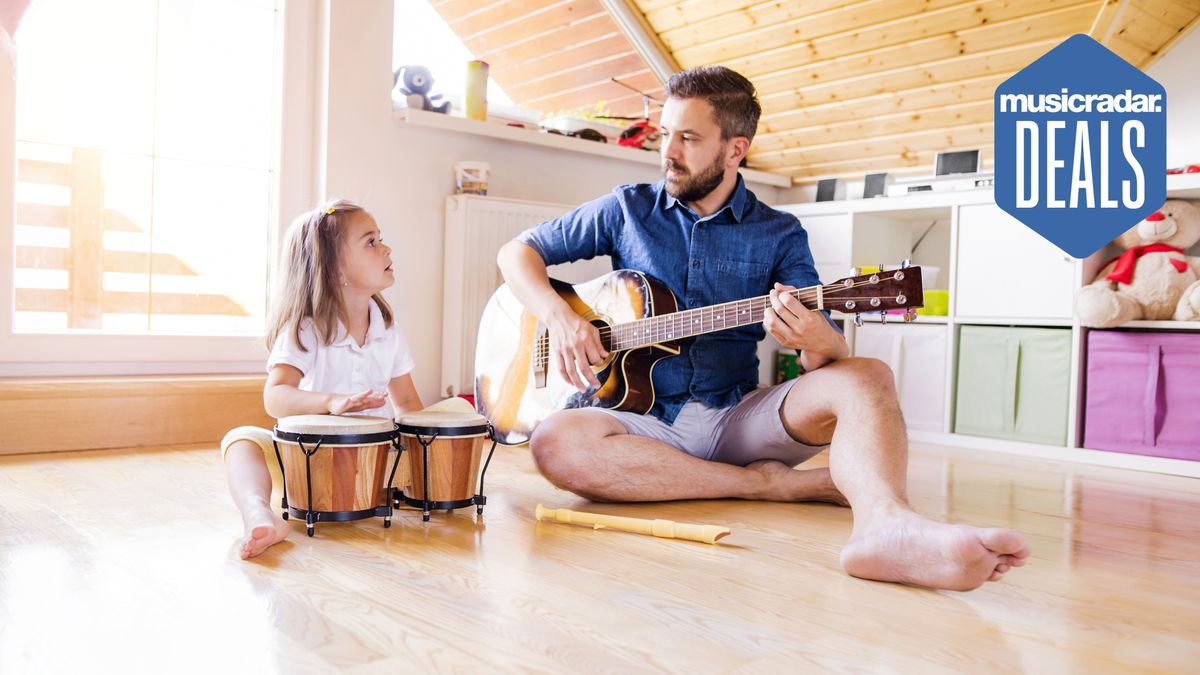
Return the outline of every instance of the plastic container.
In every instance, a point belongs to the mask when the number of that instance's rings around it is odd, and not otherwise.
[[[455,174],[456,194],[464,194],[487,195],[490,173],[490,167],[486,162],[478,161],[460,161],[455,164]]]
[[[468,119],[486,121],[488,116],[487,93],[487,87],[490,68],[488,63],[478,60],[467,62],[467,74],[465,92],[465,114]]]
[[[948,315],[949,301],[949,289],[925,289],[923,292],[923,306],[916,310],[918,315],[925,316],[944,316]]]

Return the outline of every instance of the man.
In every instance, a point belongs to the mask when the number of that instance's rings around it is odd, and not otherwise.
[[[588,407],[551,414],[534,432],[530,445],[538,468],[553,484],[598,502],[728,498],[849,503],[854,512],[854,530],[840,557],[845,571],[857,577],[968,591],[1025,563],[1029,553],[1024,536],[1013,530],[942,524],[913,513],[906,500],[907,435],[888,366],[874,359],[850,358],[844,336],[820,313],[810,311],[785,291],[819,283],[803,229],[795,218],[761,204],[745,187],[737,168],[749,149],[761,110],[751,82],[728,68],[708,66],[673,75],[661,117],[663,182],[653,185],[629,185],[526,232],[503,247],[497,259],[505,279],[522,303],[547,326],[558,371],[582,391],[599,384],[590,367],[607,357],[596,328],[576,315],[547,283],[546,265],[610,254],[616,268],[635,269],[665,282],[685,309],[770,294],[763,324],[702,335],[653,369],[656,403],[648,416]],[[766,330],[787,347],[799,350],[805,374],[792,382],[758,390],[756,346]],[[828,445],[829,469],[792,470]]]

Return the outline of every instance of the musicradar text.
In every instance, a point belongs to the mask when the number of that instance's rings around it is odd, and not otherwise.
[[[1099,182],[1099,209],[1141,209],[1145,200],[1145,175],[1133,148],[1145,148],[1146,131],[1143,121],[1136,119],[1112,120],[1120,123],[1121,154],[1128,167],[1119,171],[1124,175],[1132,175],[1132,180],[1120,180],[1121,203],[1109,195],[1117,186],[1110,182],[1110,120],[1098,120],[1098,128],[1093,128],[1087,119],[1075,119],[1072,168],[1069,178],[1068,199],[1061,199],[1056,188],[1058,170],[1065,167],[1065,161],[1056,157],[1056,132],[1067,129],[1065,120],[1046,120],[1042,117],[1036,121],[1016,120],[1016,207],[1021,209],[1041,207],[1039,171],[1042,164],[1040,148],[1045,147],[1045,208],[1079,208],[1081,195],[1087,209],[1096,208],[1096,182]],[[1088,113],[1126,114],[1162,112],[1162,96],[1158,94],[1134,94],[1129,88],[1118,94],[1078,94],[1064,87],[1060,93],[1000,94],[1000,111],[1016,113],[1062,113],[1075,116]],[[1091,137],[1098,133],[1098,161],[1093,163]],[[1025,176],[1027,152],[1029,156],[1029,176]]]
[[[1162,111],[1162,96],[1158,94],[1134,94],[1129,88],[1120,94],[1072,94],[1065,86],[1058,94],[1000,94],[1001,112],[1020,112],[1051,113],[1060,112],[1083,113],[1142,113]]]

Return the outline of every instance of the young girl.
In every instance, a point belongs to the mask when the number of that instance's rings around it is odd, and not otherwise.
[[[305,414],[356,414],[389,418],[424,407],[410,377],[414,363],[402,331],[394,323],[391,309],[380,293],[395,282],[389,246],[384,245],[377,223],[362,207],[339,199],[295,219],[286,235],[279,287],[273,300],[267,340],[273,349],[267,363],[268,376],[264,391],[265,411],[274,418]],[[286,537],[291,528],[270,505],[272,486],[281,484],[270,430],[243,426],[228,433],[221,444],[231,493],[244,521],[245,534],[240,557],[252,558]]]

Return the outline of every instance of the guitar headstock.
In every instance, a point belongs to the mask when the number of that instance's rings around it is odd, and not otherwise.
[[[848,314],[856,314],[868,312],[882,312],[899,309],[910,309],[906,319],[911,321],[912,310],[923,305],[923,287],[919,265],[843,278],[823,286],[823,303],[825,309]]]

